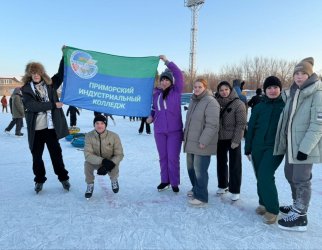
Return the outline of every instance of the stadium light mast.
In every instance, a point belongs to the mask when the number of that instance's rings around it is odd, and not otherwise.
[[[190,49],[189,70],[189,71],[191,78],[191,82],[193,82],[195,77],[196,71],[195,65],[196,63],[196,46],[197,40],[198,22],[198,18],[199,10],[202,6],[204,4],[205,0],[185,0],[185,7],[188,7],[192,12],[192,21],[191,32]]]

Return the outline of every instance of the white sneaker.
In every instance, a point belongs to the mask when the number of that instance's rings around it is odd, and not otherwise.
[[[219,195],[224,194],[227,192],[228,192],[228,188],[218,188],[219,189],[215,192]]]
[[[238,201],[236,200],[240,199],[240,194],[233,194],[232,192],[231,197],[232,202],[233,201]]]
[[[193,191],[191,190],[187,192],[187,196],[189,197],[193,197]]]
[[[197,199],[190,199],[192,200],[188,200],[188,203],[194,206],[205,206],[206,204],[206,203],[201,201]]]

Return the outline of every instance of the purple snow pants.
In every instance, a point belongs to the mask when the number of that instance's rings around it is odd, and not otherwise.
[[[170,183],[172,187],[177,187],[180,183],[180,155],[181,147],[183,136],[183,131],[174,131],[176,132],[164,133],[155,133],[154,135],[159,155],[160,166],[161,170],[161,183]]]

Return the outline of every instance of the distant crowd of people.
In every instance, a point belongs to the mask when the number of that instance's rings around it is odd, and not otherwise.
[[[294,67],[293,82],[289,89],[282,90],[282,84],[277,76],[270,76],[265,79],[263,89],[257,89],[256,95],[248,102],[241,92],[243,82],[237,79],[232,82],[222,81],[218,84],[215,96],[209,89],[207,81],[201,78],[194,81],[191,99],[186,115],[185,124],[183,124],[181,109],[181,95],[184,84],[183,75],[179,67],[165,56],[159,55],[167,69],[161,73],[158,84],[153,91],[151,114],[147,117],[142,117],[139,134],[143,133],[145,125],[147,134],[151,134],[150,124],[153,123],[154,137],[159,157],[160,170],[160,183],[157,187],[158,192],[170,188],[177,194],[180,190],[180,155],[182,146],[186,156],[187,170],[192,188],[187,193],[189,205],[198,207],[208,204],[208,171],[212,154],[216,156],[218,189],[216,194],[221,195],[229,193],[232,201],[239,201],[242,181],[242,153],[250,160],[253,167],[257,182],[258,205],[255,212],[263,217],[263,222],[270,225],[277,221],[280,228],[287,230],[306,231],[308,222],[307,214],[311,196],[312,167],[314,163],[322,163],[322,82],[313,71],[314,58],[305,58]],[[12,121],[4,131],[8,132],[16,125],[16,136],[22,136],[21,130],[23,118],[26,117],[29,147],[32,157],[32,166],[36,193],[40,192],[47,179],[45,165],[42,156],[46,144],[56,174],[64,189],[70,190],[69,173],[65,167],[62,150],[58,140],[69,134],[67,122],[57,92],[63,81],[64,71],[64,61],[62,57],[58,71],[52,78],[48,76],[42,64],[34,62],[28,63],[22,81],[24,87],[15,89],[10,99]],[[90,199],[94,191],[95,170],[98,175],[109,175],[113,192],[117,193],[119,189],[118,179],[120,163],[124,157],[123,148],[119,135],[107,129],[108,117],[116,124],[112,115],[104,113],[94,112],[93,130],[85,135],[84,160],[85,181],[87,185],[85,197]],[[287,206],[280,206],[274,175],[285,156],[284,170],[286,178],[290,185],[293,203]],[[70,127],[76,127],[79,110],[70,105],[65,115],[70,116]],[[1,101],[3,107],[2,112],[8,110],[5,96]],[[252,111],[247,125],[247,103]],[[245,146],[243,150],[241,142],[245,136]],[[284,214],[282,218],[278,219],[278,213]]]

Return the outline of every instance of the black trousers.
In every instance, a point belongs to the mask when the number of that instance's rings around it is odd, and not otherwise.
[[[241,145],[234,149],[231,148],[231,140],[219,140],[217,147],[217,170],[218,188],[229,188],[229,192],[236,194],[240,194],[241,179],[242,175],[241,152]],[[228,160],[227,153],[229,154],[229,165],[227,164]]]
[[[62,156],[62,151],[54,129],[49,129],[45,128],[47,129],[39,130],[35,131],[35,135],[33,147],[31,151],[33,159],[33,171],[35,176],[34,181],[37,183],[43,183],[47,180],[45,166],[42,157],[44,149],[45,143],[48,149],[55,173],[58,177],[59,181],[64,181],[69,179],[68,172],[65,168]]]
[[[77,124],[77,118],[76,114],[74,115],[70,114],[70,126],[76,126]]]
[[[146,133],[149,134],[151,133],[150,124],[146,122],[147,118],[148,117],[142,117],[141,120],[140,128],[139,129],[139,133],[142,133],[144,129],[144,125],[146,125]]]

